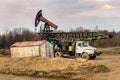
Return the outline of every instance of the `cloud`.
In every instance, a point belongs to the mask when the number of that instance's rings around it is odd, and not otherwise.
[[[100,17],[98,18],[106,16],[110,17],[115,16],[116,16],[116,15],[112,13],[117,11],[119,7],[118,4],[115,4],[116,2],[115,0],[91,0],[93,1],[87,0],[56,0],[50,3],[54,3],[50,5],[49,6],[50,11],[49,9],[49,11],[53,14],[55,14],[54,17],[55,15],[59,18],[61,18],[65,20],[69,20],[69,21],[74,19],[74,21],[81,19],[81,17],[88,15],[89,16],[95,16],[93,15]],[[120,0],[117,1],[117,2],[119,1],[120,1]]]
[[[117,7],[115,6],[106,4],[100,7],[103,9],[115,9]]]
[[[112,0],[96,0],[94,1],[101,2],[110,2]]]

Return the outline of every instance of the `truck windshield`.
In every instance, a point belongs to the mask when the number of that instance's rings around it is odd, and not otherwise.
[[[89,42],[86,42],[82,43],[83,47],[88,47],[89,46]]]

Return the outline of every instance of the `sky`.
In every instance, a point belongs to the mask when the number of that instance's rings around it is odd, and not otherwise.
[[[94,30],[97,25],[99,29],[103,30],[114,31],[112,30],[119,31],[120,31],[120,0],[0,0],[0,34],[1,34],[9,30],[11,30],[15,28],[22,27],[28,28],[33,31],[34,31],[34,23],[35,17],[38,11],[41,9],[43,10],[43,16],[49,20],[57,25],[58,25],[58,29],[63,30],[76,29],[74,28],[79,27],[81,26],[86,29],[89,29]],[[42,25],[43,25],[43,23],[39,24]]]

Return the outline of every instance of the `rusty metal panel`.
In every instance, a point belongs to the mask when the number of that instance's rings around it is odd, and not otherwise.
[[[45,43],[46,47],[46,53],[47,57],[54,57],[53,45],[51,43],[47,42]]]
[[[45,43],[40,46],[40,51],[41,57],[47,57],[46,52]]]
[[[41,57],[54,57],[53,45],[47,41],[45,42],[43,42],[45,43],[41,45],[40,48]]]
[[[17,42],[10,46],[13,47],[24,47],[27,46],[25,47],[30,46],[34,46],[41,45],[46,41],[44,40],[40,41],[31,41],[21,42]]]

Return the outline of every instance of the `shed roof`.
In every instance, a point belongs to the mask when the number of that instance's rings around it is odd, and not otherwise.
[[[41,45],[47,40],[43,40],[41,41],[31,41],[21,42],[17,42],[10,46],[13,47],[20,47],[33,46]]]

